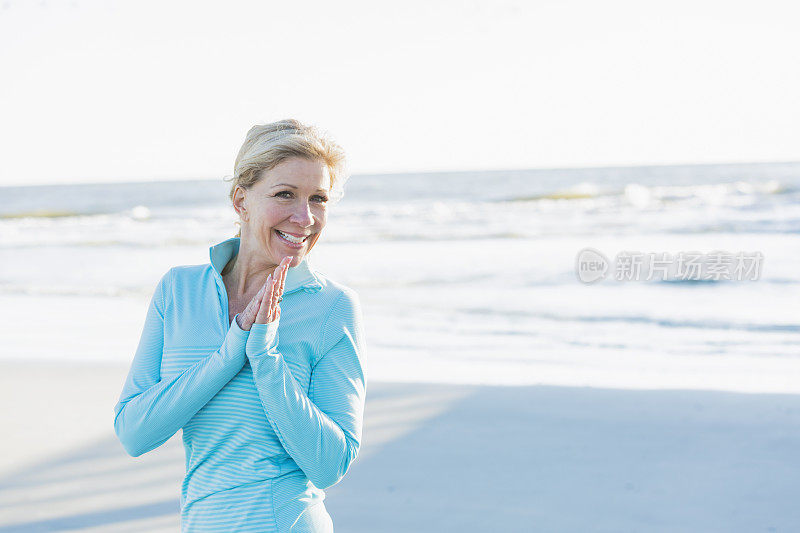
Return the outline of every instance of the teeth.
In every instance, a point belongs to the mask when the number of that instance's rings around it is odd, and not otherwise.
[[[279,230],[276,230],[280,235],[288,241],[298,244],[302,243],[304,241],[306,237],[300,238],[295,237],[284,233]]]

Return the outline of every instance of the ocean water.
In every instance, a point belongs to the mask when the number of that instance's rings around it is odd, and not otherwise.
[[[751,164],[369,175],[352,176],[342,200],[330,208],[328,227],[309,257],[315,268],[359,291],[364,307],[371,379],[520,385],[537,383],[634,388],[693,388],[777,392],[800,392],[800,163]],[[0,357],[86,359],[100,362],[126,362],[133,356],[149,298],[159,277],[173,265],[207,263],[209,246],[236,234],[235,216],[227,197],[229,183],[217,180],[17,187],[0,187],[0,298],[4,345]],[[664,253],[728,251],[762,254],[758,279],[726,280],[659,279],[619,281],[611,277],[594,284],[581,283],[576,273],[576,254],[588,246],[613,259],[620,252]]]

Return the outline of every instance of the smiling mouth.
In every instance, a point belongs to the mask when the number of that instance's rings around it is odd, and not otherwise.
[[[284,233],[277,229],[275,230],[279,237],[285,241],[290,244],[299,245],[306,241],[309,236],[307,236],[300,238]]]

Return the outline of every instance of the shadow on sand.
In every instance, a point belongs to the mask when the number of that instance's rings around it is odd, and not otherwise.
[[[369,386],[363,449],[343,481],[328,490],[326,503],[338,532],[357,532],[614,531],[799,531],[800,522],[800,396],[691,391],[618,390],[545,386],[503,387],[372,382]],[[109,436],[81,448],[5,474],[0,481],[0,531],[178,531],[179,497],[184,463],[180,433],[158,449],[137,458],[128,457],[111,431]]]

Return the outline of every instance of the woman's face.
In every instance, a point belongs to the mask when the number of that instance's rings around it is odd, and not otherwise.
[[[269,171],[262,172],[260,179],[249,189],[238,188],[234,196],[234,203],[242,219],[241,240],[247,240],[246,249],[262,250],[266,259],[276,266],[285,256],[293,256],[290,266],[297,266],[318,240],[327,220],[327,205],[331,183],[328,168],[323,162],[294,157],[284,161]]]

